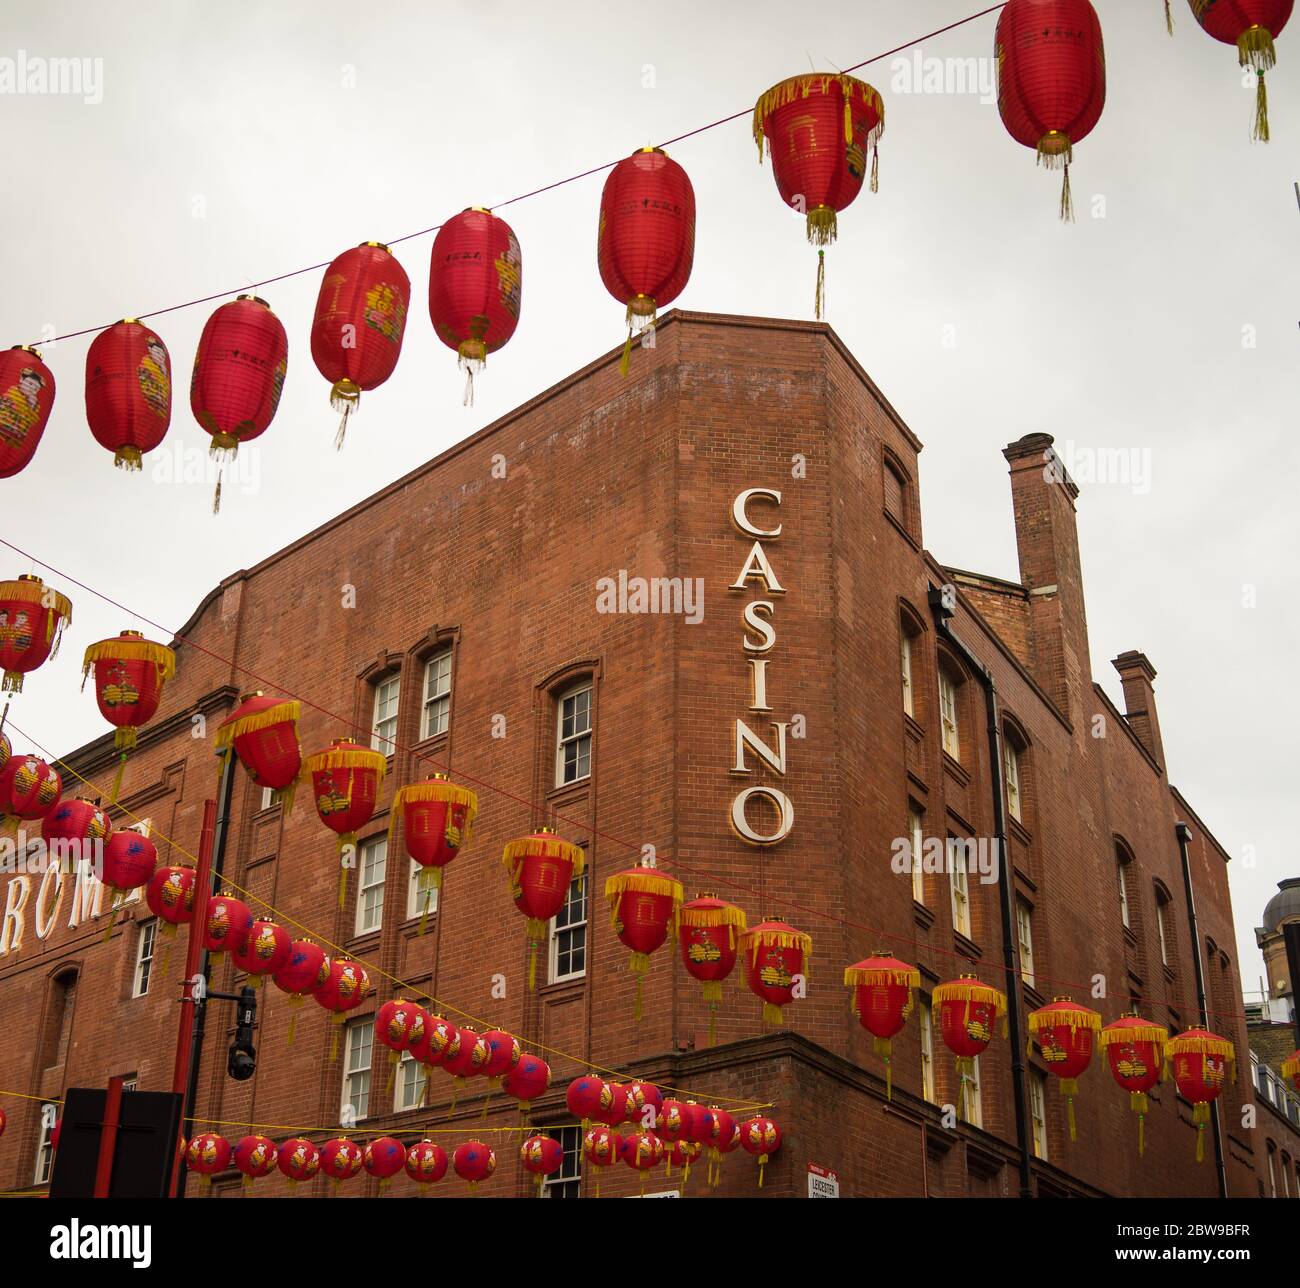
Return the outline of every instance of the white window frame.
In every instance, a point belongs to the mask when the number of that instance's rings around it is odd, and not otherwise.
[[[934,1073],[934,1043],[933,1022],[931,1006],[926,1002],[918,1002],[921,1061],[921,1092],[923,1099],[931,1103],[937,1103],[937,1096]]]
[[[961,838],[951,838],[948,847],[950,896],[953,930],[968,939],[972,939],[972,928],[966,848]]]
[[[1048,1145],[1046,1107],[1046,1075],[1034,1069],[1030,1069],[1029,1092],[1032,1138],[1032,1144],[1035,1157],[1043,1161],[1048,1161]]]
[[[362,841],[358,848],[357,889],[354,932],[358,936],[378,931],[382,927],[387,857],[387,834],[379,833]],[[371,863],[370,856],[382,849],[382,856],[377,863]],[[374,869],[382,864],[382,869],[377,880],[373,879]],[[374,891],[378,892],[375,901],[368,900],[368,895]],[[375,917],[372,925],[368,918],[371,913]]]
[[[452,676],[452,648],[446,647],[431,655],[425,662],[423,676],[421,719],[421,740],[444,734],[449,728]],[[431,685],[437,686],[431,693]]]
[[[40,1108],[39,1131],[35,1162],[33,1183],[38,1186],[48,1183],[52,1173],[54,1150],[50,1137],[54,1126],[58,1119],[58,1105],[54,1102],[43,1102]]]
[[[965,1084],[965,1120],[970,1126],[983,1129],[982,1104],[982,1086],[979,1055],[972,1058],[971,1072]]]
[[[1021,980],[1030,988],[1035,987],[1034,951],[1032,927],[1032,908],[1023,898],[1016,896],[1016,924],[1021,967]]]
[[[260,810],[263,811],[269,810],[275,803],[275,789],[268,787],[261,788],[261,797]]]
[[[341,1082],[340,1123],[348,1121],[348,1110],[352,1109],[353,1121],[360,1121],[370,1116],[370,1099],[373,1088],[372,1080],[374,1049],[374,1017],[367,1017],[349,1022],[344,1026],[343,1041],[343,1070]],[[359,1100],[364,1100],[364,1109],[358,1107]],[[359,1088],[354,1094],[354,1085]]]
[[[427,1079],[424,1067],[410,1054],[409,1050],[404,1050],[401,1054],[400,1060],[394,1072],[393,1107],[394,1113],[406,1112],[423,1106]]]
[[[153,972],[153,962],[157,945],[158,922],[156,918],[150,918],[140,923],[137,937],[136,956],[133,974],[132,998],[144,997],[148,994]]]
[[[570,786],[590,778],[594,727],[594,683],[589,679],[580,682],[559,694],[556,700],[556,753],[555,784],[557,788]],[[566,778],[566,750],[571,746],[575,747],[575,769],[581,769],[585,744],[586,772],[577,773],[571,778]],[[578,712],[577,701],[585,692],[587,696],[585,728],[578,728],[577,722]],[[565,734],[565,708],[570,702],[574,703],[574,728],[569,734]]]
[[[382,753],[386,756],[392,756],[396,749],[400,703],[401,681],[400,671],[379,678],[373,686],[371,749]]]
[[[548,979],[550,983],[558,983],[585,977],[587,957],[589,946],[587,933],[590,915],[590,890],[585,876],[572,878],[566,901],[560,912],[550,920],[548,939]],[[583,968],[560,973],[561,935],[570,935],[575,939],[580,936],[583,959]],[[575,892],[580,892],[581,898],[580,910],[581,916],[570,919],[575,901]],[[568,950],[572,955],[573,949],[571,945]]]
[[[943,751],[955,760],[960,760],[960,734],[958,716],[957,687],[947,672],[941,667],[939,671],[939,693]]]
[[[1020,781],[1020,753],[1012,741],[1004,735],[1004,774],[1006,786],[1008,812],[1015,821],[1023,823],[1022,800]]]
[[[1118,873],[1122,926],[1127,929],[1131,929],[1131,920],[1130,907],[1127,888],[1127,880],[1126,869],[1128,864],[1121,859],[1118,863]]]
[[[924,838],[924,821],[922,813],[914,807],[909,807],[909,813],[912,889],[913,899],[917,904],[925,905],[925,894],[923,860]]]
[[[915,718],[915,706],[912,669],[912,639],[905,629],[900,629],[901,642],[900,647],[900,658],[902,679],[903,708],[906,715]]]
[[[582,1129],[578,1125],[543,1129],[544,1133],[558,1140],[563,1150],[563,1156],[560,1168],[556,1172],[543,1177],[541,1192],[542,1198],[581,1197],[583,1155],[582,1150]],[[564,1193],[569,1186],[573,1187],[573,1193]]]
[[[410,859],[409,866],[406,918],[410,920],[424,916],[432,916],[438,910],[439,889],[432,884],[433,870]],[[426,883],[423,891],[419,888],[422,880]]]
[[[1166,902],[1157,894],[1156,902],[1156,918],[1159,946],[1162,965],[1166,967],[1170,966],[1165,921],[1165,914]]]

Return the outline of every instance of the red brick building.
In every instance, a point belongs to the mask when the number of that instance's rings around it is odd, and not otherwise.
[[[1002,726],[1021,1014],[1065,992],[1115,1018],[1132,1005],[1173,1031],[1198,1020],[1193,953],[1175,823],[1187,821],[1211,1021],[1248,1058],[1224,852],[1168,780],[1149,660],[1136,650],[1117,659],[1127,711],[1119,712],[1092,680],[1072,485],[1039,434],[1007,446],[1021,582],[951,570],[924,550],[918,496],[920,442],[826,325],[675,312],[622,379],[610,353],[321,528],[212,589],[180,632],[177,674],[126,772],[122,804],[154,826],[164,861],[197,851],[202,803],[217,791],[212,732],[258,674],[309,700],[300,725],[305,753],[354,727],[399,744],[342,910],[332,841],[303,789],[286,813],[238,773],[225,872],[256,898],[456,1013],[509,1029],[550,1058],[555,1078],[533,1121],[567,1123],[562,1090],[586,1061],[729,1102],[772,1105],[786,1142],[768,1166],[764,1195],[806,1194],[809,1163],[837,1173],[842,1195],[1015,1195],[1021,1191],[1010,1043],[997,1038],[980,1062],[971,1122],[950,1122],[957,1081],[926,1004],[934,984],[968,970],[1007,989],[1000,888],[977,874],[893,871],[899,839],[997,837],[981,680],[936,625],[931,594],[950,586],[951,626],[995,681]],[[0,1142],[0,1187],[27,1188],[43,1166],[40,1101],[124,1073],[148,1090],[170,1085],[183,934],[168,952],[139,903],[105,941],[103,919],[75,915],[72,881],[14,895],[7,877],[0,956],[0,1087],[34,1099],[5,1101],[11,1126]],[[335,1062],[325,1013],[308,1002],[289,1043],[290,1002],[272,987],[262,995],[256,1078],[237,1084],[224,1075],[227,1010],[212,1012],[196,1111],[203,1120],[334,1129],[345,1103],[362,1113],[354,1135],[454,1127],[443,1143],[518,1123],[513,1102],[470,1094],[451,1112],[451,1081],[436,1071],[423,1107],[413,1069],[401,1068],[392,1088],[365,1018],[399,987],[372,970],[380,989],[349,1026]],[[759,918],[776,912],[814,937],[808,997],[786,1008],[787,1027],[764,1032],[758,1002],[733,974],[710,1047],[707,1008],[670,944],[652,957],[642,1021],[633,1020],[633,983],[601,898],[604,882],[650,845],[693,895],[708,888]],[[1127,1097],[1097,1062],[1080,1083],[1077,1143],[1036,1051],[1024,1087],[1031,1190],[1045,1196],[1215,1194],[1214,1150],[1196,1167],[1191,1109],[1168,1083],[1154,1093],[1143,1159]],[[441,766],[481,789],[475,842],[453,865],[425,935],[400,839],[383,850],[392,790]],[[530,994],[523,918],[512,906],[500,849],[552,813],[589,855],[588,906],[574,896]],[[894,1045],[893,1103],[886,1103],[884,1069],[847,1006],[843,967],[881,947],[920,966],[921,1004]],[[1257,1194],[1262,1145],[1240,1124],[1252,1088],[1244,1074],[1221,1100],[1226,1180],[1233,1195]],[[92,782],[108,784],[115,765],[108,735],[68,757]],[[504,1131],[491,1196],[532,1194]],[[757,1194],[754,1161],[728,1158],[718,1194]],[[739,826],[785,837],[773,845],[749,845],[736,829],[734,800],[754,787]],[[603,1194],[636,1192],[637,1178],[622,1166],[603,1178]],[[676,581],[643,606],[635,578]],[[264,1193],[288,1193],[279,1177],[257,1183]],[[213,986],[238,984],[227,962]]]

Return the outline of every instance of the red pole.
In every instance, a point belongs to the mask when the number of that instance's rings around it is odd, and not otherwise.
[[[108,1198],[113,1165],[123,1090],[123,1076],[112,1076],[108,1083],[104,1118],[101,1129],[100,1143],[96,1169],[93,1198]]]
[[[211,881],[210,874],[217,810],[216,802],[209,798],[204,805],[193,901],[193,913],[189,929],[173,1079],[173,1092],[184,1096],[187,1088],[195,1009],[193,982],[198,972],[203,938],[201,931],[206,924]],[[174,1195],[179,1174],[180,1156],[179,1150],[173,1167],[172,1190]]]

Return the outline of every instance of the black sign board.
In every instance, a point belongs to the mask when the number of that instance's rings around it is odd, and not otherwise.
[[[128,1091],[122,1094],[108,1197],[117,1198],[162,1198],[168,1195],[179,1142],[183,1097],[174,1093]],[[67,1090],[49,1190],[50,1199],[87,1199],[93,1196],[107,1096],[105,1089],[74,1088]]]

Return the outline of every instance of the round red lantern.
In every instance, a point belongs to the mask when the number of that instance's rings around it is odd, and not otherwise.
[[[214,954],[217,961],[234,946],[245,944],[254,924],[254,916],[246,903],[228,893],[209,898],[207,909],[206,924],[203,935],[203,946],[210,953]]]
[[[487,1180],[496,1170],[496,1159],[495,1152],[481,1141],[470,1140],[457,1147],[453,1155],[453,1166],[458,1176],[467,1182],[471,1191],[476,1190],[479,1183]]]
[[[683,905],[679,915],[679,941],[682,961],[687,973],[702,983],[702,996],[709,1005],[709,1043],[716,1042],[716,1008],[722,997],[722,982],[730,976],[737,960],[738,938],[748,928],[743,910],[709,894],[702,895]]]
[[[229,949],[235,969],[252,977],[250,982],[261,988],[265,977],[275,974],[288,962],[292,944],[291,936],[284,928],[269,920],[256,919],[242,941],[232,941]]]
[[[1,775],[8,764],[12,754],[12,745],[7,735],[0,729],[0,773]]]
[[[1281,1063],[1281,1072],[1283,1077],[1291,1082],[1298,1092],[1300,1092],[1300,1048]]]
[[[1018,143],[1036,150],[1038,163],[1050,169],[1064,168],[1060,214],[1062,221],[1074,221],[1069,175],[1073,147],[1093,130],[1101,116],[1106,96],[1105,54],[1100,23],[1089,0],[1009,0],[1000,13],[995,39],[999,110],[1007,131]]]
[[[489,1048],[482,1035],[463,1027],[458,1030],[456,1042],[449,1048],[441,1066],[451,1075],[454,1081],[451,1110],[453,1112],[466,1079],[483,1075],[490,1056]]]
[[[962,975],[958,980],[941,983],[933,990],[932,1003],[939,1010],[940,1032],[945,1045],[954,1053],[959,1080],[959,1111],[964,1118],[966,1111],[966,1085],[974,1071],[974,1061],[987,1047],[993,1038],[995,1025],[1000,1016],[1005,1032],[1007,1003],[1004,995],[996,989],[980,983],[974,975]]]
[[[1078,1092],[1078,1079],[1091,1063],[1097,1034],[1101,1028],[1101,1017],[1097,1012],[1074,1003],[1070,999],[1058,997],[1049,1004],[1030,1013],[1028,1017],[1028,1032],[1037,1039],[1041,1054],[1049,1072],[1059,1079],[1060,1092],[1066,1098],[1070,1140],[1077,1140],[1074,1099]]]
[[[626,1085],[626,1121],[637,1124],[642,1130],[657,1131],[658,1121],[664,1101],[662,1093],[656,1085],[647,1082],[635,1081]]]
[[[693,1120],[685,1104],[674,1098],[664,1098],[658,1116],[656,1134],[669,1143],[690,1138],[690,1130]]]
[[[0,777],[0,806],[6,812],[28,821],[44,817],[61,798],[62,785],[60,775],[42,759],[34,755],[10,757]]]
[[[765,1165],[771,1155],[777,1152],[781,1146],[782,1136],[780,1129],[772,1119],[762,1116],[755,1116],[741,1124],[740,1143],[747,1152],[757,1157],[759,1164],[759,1187],[763,1187]]]
[[[821,319],[824,299],[824,247],[837,239],[837,215],[856,199],[867,176],[867,152],[873,152],[870,174],[871,191],[878,190],[878,142],[884,130],[884,105],[875,88],[846,74],[813,73],[791,77],[762,94],[754,110],[753,131],[761,165],[765,139],[778,190],[786,205],[806,216],[807,240],[819,249],[815,315]]]
[[[291,1014],[287,1037],[288,1044],[293,1044],[296,1027],[297,1013],[307,995],[312,994],[328,982],[332,966],[331,960],[321,947],[308,940],[293,940],[286,961],[271,975],[275,986],[288,995]]]
[[[300,703],[296,701],[278,701],[259,692],[242,696],[240,706],[219,725],[214,743],[219,753],[231,747],[256,785],[273,790],[275,800],[281,802],[286,813],[292,809],[293,789],[302,767],[302,762],[297,727],[300,716]]]
[[[313,800],[321,822],[338,836],[340,867],[338,900],[340,909],[345,904],[347,866],[343,861],[345,850],[355,850],[358,833],[372,818],[386,770],[387,758],[382,752],[370,750],[346,738],[337,738],[326,751],[308,757],[306,768],[312,779]]]
[[[605,287],[625,307],[628,332],[620,370],[626,376],[633,334],[654,327],[657,309],[665,307],[681,293],[689,278],[693,262],[695,231],[695,195],[686,171],[660,148],[646,147],[617,163],[608,174],[601,196],[597,246],[598,267]]]
[[[38,576],[23,573],[16,580],[0,581],[0,665],[4,671],[0,692],[22,692],[24,676],[57,654],[64,627],[71,624],[72,605],[66,597],[44,584]]]
[[[506,344],[514,333],[520,316],[522,265],[519,243],[509,225],[486,208],[472,207],[448,219],[439,230],[432,246],[429,287],[429,310],[435,333],[442,342],[459,354],[459,366],[468,372],[464,405],[473,405],[473,378],[485,365],[486,357]]]
[[[327,1140],[320,1148],[320,1170],[335,1183],[335,1189],[343,1181],[352,1179],[359,1174],[363,1166],[363,1152],[360,1146],[344,1137]]]
[[[572,1081],[566,1091],[566,1103],[570,1113],[581,1120],[584,1130],[589,1128],[598,1115],[601,1105],[604,1086],[603,1080],[593,1074],[580,1076]]]
[[[95,843],[105,841],[111,834],[112,826],[108,816],[96,804],[80,799],[62,800],[44,815],[41,825],[41,835],[47,847],[69,848],[72,852],[89,860]]]
[[[385,1188],[390,1179],[405,1168],[406,1150],[400,1141],[390,1136],[383,1136],[371,1141],[364,1147],[363,1164],[367,1173],[379,1179],[381,1191]]]
[[[1267,143],[1270,139],[1265,73],[1277,64],[1274,40],[1281,32],[1293,12],[1294,0],[1189,0],[1193,15],[1204,30],[1215,39],[1237,47],[1239,55],[1239,66],[1252,68],[1257,76],[1256,114],[1252,138]]]
[[[521,1113],[527,1113],[529,1103],[543,1094],[549,1088],[551,1075],[550,1064],[534,1055],[522,1052],[517,1064],[504,1075],[500,1085],[504,1092],[518,1101]]]
[[[596,1121],[610,1127],[614,1127],[628,1120],[632,1107],[627,1086],[617,1082],[606,1082],[602,1084],[599,1104],[593,1116]]]
[[[428,780],[400,787],[395,794],[390,818],[389,837],[399,817],[402,822],[403,839],[408,854],[419,866],[429,868],[432,887],[439,890],[442,883],[442,870],[472,841],[472,829],[477,810],[477,798],[474,792],[450,782],[445,775],[438,773]]]
[[[664,1160],[665,1144],[653,1131],[641,1130],[626,1137],[623,1143],[622,1156],[624,1162],[641,1176],[641,1194],[644,1195],[645,1185],[645,1174]]]
[[[157,868],[145,888],[145,901],[150,910],[164,923],[164,933],[175,933],[174,927],[179,924],[187,924],[192,920],[194,891],[196,882],[195,873],[192,868],[175,865],[165,865]]]
[[[235,458],[239,444],[256,438],[268,428],[276,413],[287,369],[287,338],[283,326],[265,301],[249,293],[218,307],[206,322],[196,350],[190,390],[191,408],[195,419],[211,437],[210,454],[222,464]],[[219,473],[213,504],[214,513],[220,509],[221,477]]]
[[[448,1157],[443,1147],[427,1139],[409,1147],[407,1151],[404,1165],[407,1176],[413,1181],[422,1186],[428,1186],[442,1179],[447,1171]]]
[[[763,1001],[763,1020],[765,1024],[779,1025],[783,1023],[783,1007],[804,994],[802,985],[808,976],[812,942],[811,937],[774,917],[744,932],[740,941],[750,990]]]
[[[564,1151],[559,1141],[549,1135],[535,1135],[525,1140],[520,1148],[520,1161],[523,1168],[534,1176],[534,1182],[540,1193],[545,1176],[555,1173],[562,1166]]]
[[[115,467],[137,471],[142,469],[142,454],[159,446],[170,426],[172,391],[170,360],[166,346],[153,329],[132,318],[125,318],[97,334],[87,350],[85,396],[87,421],[94,439],[113,454]]]
[[[731,1114],[715,1106],[706,1110],[706,1135],[703,1143],[708,1155],[709,1164],[708,1183],[715,1188],[720,1184],[721,1165],[724,1156],[740,1146],[741,1138],[739,1126]]]
[[[883,1059],[886,1069],[887,1099],[892,1101],[892,1038],[902,1030],[913,1009],[913,990],[921,984],[919,970],[883,953],[863,960],[845,969],[844,984],[853,989],[853,1008],[863,1028],[872,1035],[875,1054]]]
[[[232,1154],[232,1147],[225,1138],[216,1133],[206,1132],[191,1138],[185,1153],[185,1161],[187,1169],[203,1176],[206,1182],[211,1176],[224,1170],[230,1165]]]
[[[502,862],[509,875],[512,897],[517,908],[526,915],[530,954],[528,982],[530,991],[535,989],[536,965],[538,945],[547,939],[547,923],[565,906],[574,877],[581,878],[585,869],[585,856],[581,848],[559,838],[552,829],[542,828],[535,833],[508,843],[504,849]]]
[[[1169,1039],[1165,1047],[1166,1060],[1171,1064],[1174,1079],[1183,1098],[1193,1105],[1193,1123],[1197,1126],[1196,1160],[1199,1164],[1204,1159],[1204,1129],[1210,1118],[1210,1104],[1218,1098],[1227,1082],[1235,1080],[1235,1049],[1232,1042],[1203,1028],[1194,1027]]]
[[[583,1140],[583,1156],[594,1168],[603,1169],[612,1166],[620,1159],[620,1136],[608,1126],[594,1126],[585,1132]],[[595,1175],[594,1192],[596,1197],[600,1198],[600,1174],[598,1170]]]
[[[520,1045],[518,1039],[502,1030],[489,1030],[482,1035],[489,1052],[488,1060],[483,1070],[483,1076],[491,1080],[498,1079],[517,1066],[522,1056]]]
[[[401,1061],[401,1053],[423,1044],[428,1020],[428,1013],[419,1005],[403,998],[397,998],[384,1003],[378,1010],[374,1024],[375,1041],[388,1048],[390,1065],[395,1067]]]
[[[443,1017],[426,1013],[423,1034],[419,1039],[412,1042],[409,1048],[411,1055],[427,1070],[442,1063],[452,1051],[453,1043],[457,1043],[458,1029]]]
[[[332,383],[330,399],[332,409],[342,415],[334,446],[341,450],[349,415],[358,404],[361,393],[378,387],[392,375],[400,352],[410,297],[410,282],[404,270],[387,246],[372,240],[342,253],[330,264],[322,281],[311,330],[311,353],[319,372]]]
[[[613,928],[620,941],[632,951],[627,967],[636,977],[635,1019],[641,1020],[643,981],[649,967],[649,956],[663,944],[670,933],[676,936],[678,917],[683,898],[681,882],[650,867],[638,866],[607,878],[605,885],[605,896],[610,906]]]
[[[242,1187],[246,1190],[251,1187],[253,1180],[267,1176],[277,1168],[278,1154],[276,1143],[268,1137],[257,1134],[251,1134],[242,1138],[233,1149],[233,1163],[243,1175]]]
[[[22,345],[0,352],[0,478],[9,478],[20,472],[32,459],[42,438],[54,401],[56,388],[53,375],[35,347]]]
[[[1103,1028],[1098,1037],[1098,1046],[1105,1051],[1111,1073],[1116,1082],[1130,1093],[1130,1108],[1138,1117],[1138,1147],[1140,1156],[1145,1153],[1144,1122],[1149,1109],[1148,1093],[1164,1076],[1164,1052],[1168,1037],[1167,1030],[1132,1013],[1124,1016]]]
[[[346,1013],[356,1008],[361,1004],[369,990],[370,984],[368,974],[360,964],[347,959],[338,958],[331,960],[327,979],[313,991],[314,998],[323,1008],[332,1013],[332,1032],[330,1061],[337,1059],[337,1045],[338,1029],[344,1022]]]
[[[106,887],[122,894],[138,889],[149,881],[157,865],[157,851],[152,841],[140,832],[129,829],[112,833],[104,843],[102,882]]]
[[[292,1187],[301,1181],[308,1181],[314,1178],[320,1167],[320,1151],[316,1145],[304,1138],[291,1138],[280,1144],[277,1155],[277,1167],[288,1179]]]

